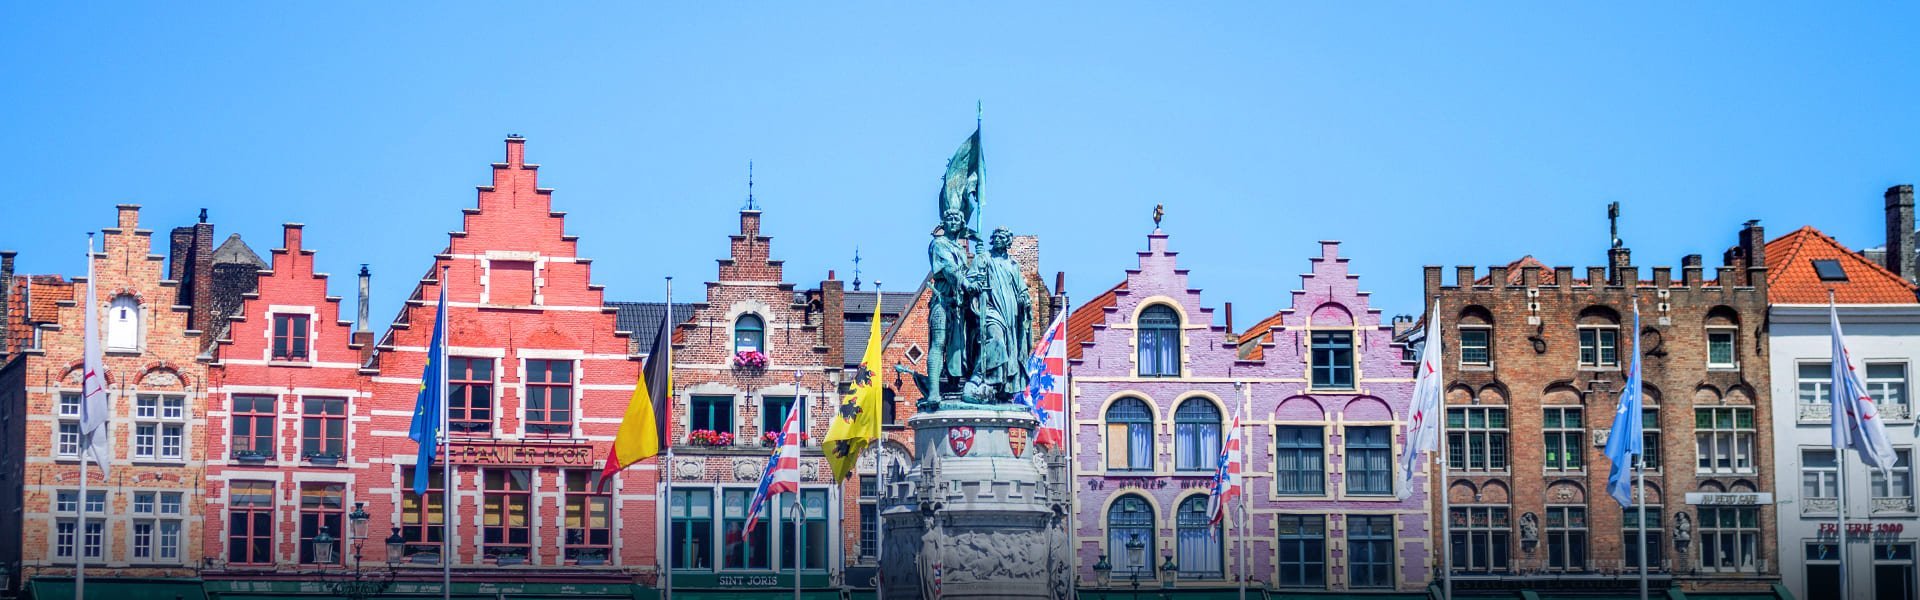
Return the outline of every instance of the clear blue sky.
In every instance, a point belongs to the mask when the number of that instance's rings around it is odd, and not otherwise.
[[[0,11],[1,159],[9,174],[0,246],[21,251],[20,271],[82,273],[81,233],[112,225],[114,203],[143,203],[146,226],[163,232],[208,207],[221,235],[238,231],[260,252],[278,245],[280,222],[302,221],[337,294],[348,298],[358,263],[374,265],[377,321],[386,321],[475,198],[508,133],[520,133],[610,300],[658,300],[664,274],[689,284],[712,279],[745,194],[747,162],[756,162],[758,196],[789,280],[807,287],[835,268],[847,279],[855,244],[865,249],[865,278],[901,291],[922,274],[935,189],[946,158],[973,127],[975,100],[985,102],[986,224],[1042,235],[1043,272],[1068,271],[1071,295],[1082,300],[1119,280],[1143,247],[1154,203],[1167,205],[1166,228],[1209,306],[1233,300],[1244,324],[1282,306],[1321,238],[1342,240],[1364,287],[1389,314],[1419,312],[1422,264],[1496,264],[1530,253],[1551,264],[1601,264],[1606,246],[1605,202],[1624,203],[1623,235],[1641,265],[1673,264],[1690,252],[1716,262],[1743,220],[1759,218],[1775,236],[1809,223],[1858,248],[1882,243],[1881,191],[1920,178],[1920,14],[1911,3],[1766,6],[1726,3],[1585,6],[1417,4],[1388,7],[1083,3],[1044,7],[731,3],[674,5],[327,3],[10,3]]]

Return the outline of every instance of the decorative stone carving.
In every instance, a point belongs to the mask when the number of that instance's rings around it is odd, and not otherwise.
[[[1690,514],[1684,511],[1677,511],[1674,517],[1674,541],[1677,546],[1683,547],[1691,540],[1692,520]]]
[[[1903,403],[1890,403],[1882,403],[1877,406],[1880,414],[1883,418],[1894,420],[1907,420],[1910,416],[1910,411],[1908,405]]]
[[[179,386],[181,381],[177,374],[170,370],[166,369],[158,369],[149,372],[141,379],[141,384],[145,386],[160,387],[170,387]]]
[[[1802,506],[1801,510],[1802,514],[1833,514],[1837,513],[1837,499],[1831,498],[1803,498],[1801,501]]]
[[[1873,498],[1872,514],[1909,514],[1914,512],[1914,500],[1910,498]]]
[[[675,457],[672,467],[672,475],[675,480],[686,481],[697,481],[705,478],[705,468],[704,459],[697,457]]]
[[[814,459],[803,459],[799,461],[800,477],[802,482],[814,482],[819,481],[819,461]]]
[[[1803,402],[1798,404],[1798,420],[1805,422],[1809,421],[1816,422],[1830,421],[1831,415],[1831,405],[1827,403],[1805,403]]]
[[[1522,543],[1537,542],[1538,540],[1539,528],[1536,515],[1531,512],[1526,512],[1521,517],[1519,523],[1521,539]]]
[[[765,461],[751,458],[733,458],[731,466],[731,472],[735,481],[757,481],[760,477]]]

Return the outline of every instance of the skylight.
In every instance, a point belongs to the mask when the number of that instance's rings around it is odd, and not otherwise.
[[[1830,259],[1814,259],[1812,263],[1820,280],[1823,281],[1847,281],[1848,278],[1842,266],[1838,260]]]

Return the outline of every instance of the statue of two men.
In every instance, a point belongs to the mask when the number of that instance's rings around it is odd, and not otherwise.
[[[942,392],[955,384],[967,402],[986,404],[1005,403],[1026,386],[1026,361],[1031,352],[1029,331],[1034,310],[1024,275],[1009,254],[1013,235],[1003,228],[993,232],[985,254],[970,255],[965,242],[978,240],[967,228],[963,212],[949,208],[929,247],[932,294],[929,306],[930,352],[927,400],[939,402]]]

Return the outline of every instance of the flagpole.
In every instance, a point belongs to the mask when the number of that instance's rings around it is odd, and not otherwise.
[[[438,434],[441,451],[443,474],[443,531],[442,582],[443,600],[451,600],[451,563],[457,555],[454,543],[453,515],[457,513],[454,490],[454,469],[449,460],[451,456],[449,441],[450,413],[448,405],[448,384],[450,367],[447,363],[447,348],[450,344],[446,322],[446,288],[449,284],[448,265],[442,265],[439,281],[441,300],[436,317],[441,334],[439,356],[432,359],[437,361],[440,380],[439,391],[440,424]]]
[[[1243,478],[1239,494],[1240,504],[1239,524],[1240,528],[1239,593],[1239,600],[1246,600],[1249,583],[1247,577],[1249,550],[1248,532],[1249,528],[1247,506],[1249,502],[1247,489]],[[1242,441],[1240,447],[1243,477],[1245,472],[1246,456],[1246,440],[1250,439],[1247,434],[1250,427],[1242,422],[1239,433]],[[1241,411],[1242,416],[1247,415],[1250,402],[1250,387],[1244,389],[1242,396],[1243,405]]]
[[[1837,512],[1838,538],[1837,555],[1840,574],[1840,598],[1849,598],[1848,593],[1850,573],[1846,567],[1846,559],[1848,554],[1846,517],[1847,501],[1847,479],[1845,475],[1847,464],[1844,457],[1846,452],[1846,448],[1836,448],[1836,463],[1839,488]],[[1837,419],[1841,416],[1836,413],[1832,418]]]
[[[671,415],[675,400],[671,384],[672,356],[671,344],[672,330],[679,323],[673,317],[672,288],[672,276],[666,276],[665,281],[668,330],[658,335],[666,335],[668,340],[666,346],[666,369],[669,374],[666,392],[670,396],[666,399],[667,415],[656,415],[656,418],[667,418],[667,437],[658,442],[665,446],[665,459],[658,466],[663,473],[661,477],[664,488],[664,495],[655,497],[660,525],[657,531],[671,531],[670,508],[672,493],[672,468],[673,452]],[[662,577],[663,581],[662,600],[670,600],[672,593],[672,566],[671,562],[673,545],[670,534],[663,537]],[[652,361],[654,357],[649,356],[647,360]]]
[[[88,484],[89,477],[87,472],[88,460],[92,447],[92,433],[84,433],[81,440],[79,471],[80,477],[75,544],[75,598],[85,600],[85,540],[87,524]],[[88,232],[86,260],[88,268],[87,295],[84,299],[86,310],[82,312],[89,318],[82,329],[84,335],[89,336],[87,342],[98,343],[93,337],[96,333],[96,320],[93,308],[96,304],[93,265],[93,233]],[[94,375],[83,372],[82,393],[82,407],[88,404],[88,380]],[[83,365],[83,368],[103,365]],[[86,355],[82,360],[93,358]],[[103,526],[103,550],[104,546],[104,530]]]
[[[804,559],[804,538],[803,534],[804,512],[800,491],[796,488],[792,493],[793,499],[792,505],[794,540],[794,565],[793,596],[794,600],[801,600],[801,564]]]
[[[884,587],[884,549],[886,545],[884,533],[884,516],[887,467],[886,450],[887,437],[884,432],[875,448],[876,488],[873,493],[876,499],[875,522],[876,539],[875,558],[876,565],[875,596],[878,600],[885,600]],[[875,304],[884,310],[882,282],[875,280]]]
[[[1636,501],[1638,508],[1639,547],[1637,551],[1639,558],[1639,591],[1641,600],[1648,600],[1648,565],[1650,558],[1647,548],[1647,527],[1644,454],[1636,454],[1636,466],[1638,485]]]
[[[1439,466],[1440,480],[1439,492],[1441,509],[1438,516],[1440,522],[1442,554],[1443,592],[1442,600],[1453,600],[1452,585],[1452,550],[1450,536],[1450,496],[1449,492],[1450,468],[1448,457],[1449,434],[1444,430],[1445,420],[1437,442],[1439,450],[1434,459]],[[1440,418],[1446,419],[1448,414],[1443,403]]]
[[[1850,572],[1846,567],[1846,558],[1849,553],[1846,521],[1847,499],[1847,478],[1846,446],[1837,446],[1835,450],[1838,485],[1837,510],[1838,543],[1837,548],[1839,570],[1840,598],[1848,598]],[[1838,423],[1843,417],[1843,412],[1834,401],[1848,385],[1834,377],[1829,386],[1830,403],[1834,405],[1829,422]],[[1850,368],[1850,364],[1839,364],[1847,361],[1848,357],[1843,353],[1836,352],[1831,358],[1830,370],[1835,371]],[[1830,316],[1837,314],[1834,289],[1828,288]],[[1849,446],[1854,438],[1853,423],[1850,417],[1844,426]],[[1837,338],[1840,334],[1836,324],[1830,334]],[[1851,404],[1845,414],[1851,414]],[[1837,316],[1832,317],[1837,323]]]

